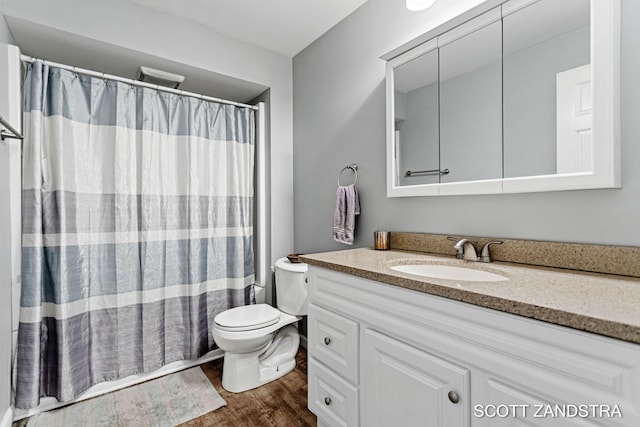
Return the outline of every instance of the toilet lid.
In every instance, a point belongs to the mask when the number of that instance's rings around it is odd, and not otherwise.
[[[267,304],[257,304],[233,308],[225,311],[215,316],[214,321],[221,329],[239,331],[253,330],[269,326],[275,324],[280,319],[280,311]]]

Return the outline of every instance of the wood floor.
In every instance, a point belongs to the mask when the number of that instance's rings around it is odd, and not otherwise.
[[[301,347],[296,358],[297,364],[295,369],[284,377],[255,389],[240,393],[229,393],[221,387],[222,359],[221,359],[200,366],[221,396],[228,403],[225,407],[180,425],[182,427],[227,426],[278,426],[316,426],[316,416],[307,409],[307,357],[306,350]]]
[[[305,349],[301,347],[296,357],[296,368],[284,377],[255,389],[240,393],[231,393],[222,388],[221,381],[223,360],[219,359],[200,366],[222,398],[226,401],[227,405],[214,411],[180,425],[182,427],[201,427],[210,426],[223,427],[227,426],[262,427],[316,426],[316,416],[307,409],[307,354]],[[26,427],[29,417],[13,423],[12,427]]]

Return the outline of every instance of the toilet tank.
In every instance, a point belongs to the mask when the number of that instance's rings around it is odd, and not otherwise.
[[[307,272],[308,266],[304,263],[292,263],[286,258],[279,258],[275,264],[276,300],[278,309],[288,314],[300,316],[308,314],[308,293]]]

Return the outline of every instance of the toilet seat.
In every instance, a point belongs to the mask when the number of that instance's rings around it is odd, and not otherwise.
[[[214,319],[214,323],[220,330],[237,332],[244,331],[249,331],[264,328],[275,324],[280,320],[281,312],[267,304],[256,304],[254,305],[242,306],[230,309],[216,315]]]

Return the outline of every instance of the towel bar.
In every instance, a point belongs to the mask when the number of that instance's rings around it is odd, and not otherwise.
[[[0,117],[0,124],[6,128],[9,132],[4,131],[6,130],[1,130],[0,133],[0,140],[4,140],[6,138],[10,138],[22,140],[24,137],[14,128],[1,116]]]
[[[449,173],[450,173],[449,169],[440,170],[437,169],[433,170],[411,171],[409,170],[405,172],[405,177],[417,176],[432,175],[445,175]]]
[[[358,168],[357,164],[353,163],[355,164],[348,165],[341,169],[341,170],[338,175],[337,181],[337,185],[341,187],[340,180],[341,176],[344,171],[348,169],[352,170],[355,174],[355,178],[353,184],[354,186],[357,182],[358,174],[357,172]]]

